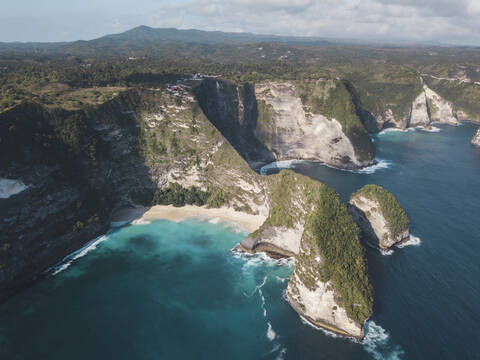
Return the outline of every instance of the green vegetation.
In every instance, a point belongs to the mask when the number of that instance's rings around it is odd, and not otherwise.
[[[327,186],[323,185],[320,190],[318,207],[316,211],[311,214],[308,221],[312,228],[313,235],[310,240],[312,246],[317,246],[321,255],[320,276],[322,281],[330,281],[334,284],[337,295],[338,304],[346,309],[348,316],[359,323],[363,323],[372,313],[373,298],[371,285],[368,278],[367,265],[364,254],[364,250],[360,242],[359,236],[360,230],[349,214],[346,207],[342,202],[338,194]]]
[[[209,192],[202,191],[193,186],[188,189],[184,188],[180,184],[176,183],[170,183],[166,189],[156,191],[153,198],[152,205],[169,205],[171,204],[177,207],[183,206],[187,204],[192,205],[202,206],[206,204],[209,199],[211,195]]]
[[[392,194],[383,188],[377,185],[369,184],[360,189],[351,196],[352,199],[358,196],[364,196],[379,203],[381,212],[383,214],[393,238],[395,239],[403,232],[409,228],[410,222],[405,212],[396,199]]]
[[[480,85],[469,83],[461,83],[458,81],[439,80],[429,77],[423,77],[429,87],[445,99],[453,103],[457,110],[462,110],[467,113],[467,120],[480,120]]]

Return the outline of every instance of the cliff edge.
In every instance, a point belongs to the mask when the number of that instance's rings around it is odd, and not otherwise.
[[[350,213],[355,221],[363,231],[371,243],[383,250],[387,249],[396,244],[405,241],[409,239],[409,227],[410,223],[406,214],[394,196],[389,192],[383,188],[377,185],[366,185],[351,196],[348,208]]]

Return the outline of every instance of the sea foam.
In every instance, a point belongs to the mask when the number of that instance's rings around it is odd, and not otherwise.
[[[403,248],[407,246],[418,246],[421,244],[421,240],[420,238],[413,235],[410,235],[410,239],[407,241],[400,244],[396,245],[396,247],[401,248]]]
[[[376,163],[372,165],[353,172],[355,172],[365,174],[372,174],[379,170],[386,169],[390,167],[392,163],[387,160],[379,159]]]
[[[84,256],[89,252],[96,249],[99,244],[109,238],[105,235],[101,235],[87,243],[85,246],[74,252],[66,256],[59,264],[48,270],[48,272],[52,271],[52,275],[56,275],[61,272],[67,269],[72,263],[74,261]]]
[[[268,170],[277,169],[291,169],[294,165],[299,164],[304,162],[306,162],[302,160],[298,160],[292,159],[294,160],[286,160],[278,161],[267,164],[260,168],[260,174],[265,175],[267,175]]]
[[[276,338],[276,334],[272,327],[270,322],[268,322],[268,324],[266,336],[270,341],[272,341]]]
[[[380,360],[384,359],[391,360],[399,360],[404,353],[403,349],[398,345],[394,345],[390,344],[390,336],[388,332],[383,328],[379,325],[377,325],[374,321],[370,320],[365,325],[365,336],[361,343],[366,351],[376,360]]]

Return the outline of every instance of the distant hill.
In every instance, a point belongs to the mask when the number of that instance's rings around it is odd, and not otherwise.
[[[215,45],[236,45],[262,43],[273,43],[293,45],[306,45],[325,46],[333,44],[325,39],[309,37],[298,37],[267,35],[260,35],[248,33],[236,33],[217,31],[187,30],[181,30],[173,28],[153,28],[146,26],[139,26],[122,33],[107,35],[94,40],[56,43],[0,43],[0,51],[41,52],[67,53],[74,55],[114,55],[137,54],[145,52],[158,51],[162,48],[175,46],[196,45],[210,46]]]

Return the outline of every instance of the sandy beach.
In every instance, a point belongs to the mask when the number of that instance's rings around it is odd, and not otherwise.
[[[218,218],[224,221],[238,223],[243,228],[249,232],[252,232],[259,228],[263,223],[267,217],[260,215],[254,215],[237,211],[231,208],[221,207],[223,208],[210,208],[188,205],[181,207],[175,207],[172,205],[157,205],[152,207],[143,214],[142,218],[147,220],[164,219],[174,221],[180,221],[189,218],[198,218],[211,219]]]

